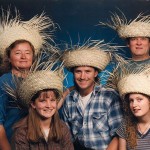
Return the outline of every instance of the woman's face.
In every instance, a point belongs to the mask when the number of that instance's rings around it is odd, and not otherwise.
[[[132,112],[135,117],[140,118],[148,115],[150,118],[150,99],[144,95],[142,94],[130,94],[129,96],[129,100],[130,108]]]
[[[28,44],[30,43],[25,42],[23,43],[18,44],[12,49],[11,49],[9,61],[10,61],[12,67],[12,71],[19,70],[17,69],[22,70],[29,70],[32,64],[33,60],[33,51],[30,45]]]
[[[34,102],[31,103],[31,107],[33,107],[37,112],[42,119],[51,119],[51,118],[55,113],[57,109],[57,102],[56,97],[54,92],[50,90],[42,92],[41,92],[38,98],[36,98]]]

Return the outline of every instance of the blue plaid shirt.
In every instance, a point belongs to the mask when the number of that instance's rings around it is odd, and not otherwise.
[[[105,150],[115,134],[115,132],[117,128],[120,124],[122,119],[122,112],[119,95],[112,89],[107,89],[107,90],[103,87],[99,85],[100,86],[95,86],[90,99],[85,109],[84,114],[83,113],[79,103],[79,95],[78,91],[74,90],[67,96],[62,109],[63,117],[64,121],[66,122],[69,127],[72,134],[73,140],[74,140],[78,139],[81,144],[88,148],[96,149],[97,150]]]

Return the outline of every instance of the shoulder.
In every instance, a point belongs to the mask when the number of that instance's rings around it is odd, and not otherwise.
[[[69,132],[69,129],[65,122],[62,120],[60,120],[60,125],[63,131],[64,130],[68,130]]]
[[[120,125],[117,129],[116,132],[119,137],[124,138],[126,137],[126,127],[125,120],[123,120]]]
[[[10,79],[8,78],[12,77],[12,73],[10,71],[9,73],[3,74],[0,78],[0,80],[5,79]]]
[[[0,78],[0,86],[5,83],[10,83],[12,80],[12,73],[5,73],[7,74],[3,74]]]
[[[100,101],[104,100],[102,101],[108,106],[119,105],[119,107],[121,103],[121,99],[118,93],[118,92],[111,88],[107,88],[103,87],[100,89],[99,90],[97,95],[96,95],[100,100]]]
[[[98,92],[99,94],[104,96],[105,97],[110,98],[111,96],[111,98],[115,97],[119,97],[119,96],[118,92],[111,88],[106,88],[103,86],[99,87],[96,88],[98,88]]]
[[[14,125],[13,127],[14,131],[21,131],[22,129],[22,131],[27,129],[27,117],[26,117],[22,119],[15,124]]]
[[[12,145],[15,145],[16,149],[18,146],[18,150],[19,149],[23,148],[21,149],[27,149],[23,147],[26,147],[28,145],[27,134],[27,124],[26,120],[23,119],[14,125],[16,126],[12,129],[14,129],[12,137]]]
[[[66,96],[65,101],[67,103],[69,103],[75,99],[75,97],[79,96],[78,95],[78,91],[75,89],[73,90]]]

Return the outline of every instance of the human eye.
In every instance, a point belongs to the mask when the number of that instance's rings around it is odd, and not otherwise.
[[[45,102],[45,99],[39,99],[40,102]]]
[[[80,70],[76,70],[75,73],[78,74],[82,72]]]
[[[129,99],[129,103],[133,103],[134,100],[133,99]]]
[[[137,101],[140,102],[144,99],[141,98],[138,98]]]
[[[136,39],[137,38],[133,37],[129,39],[132,41],[135,41]]]
[[[53,98],[53,99],[50,100],[53,101],[53,102],[57,100]]]
[[[145,37],[140,38],[144,41],[148,39]]]
[[[30,54],[32,53],[28,50],[24,53],[29,54]]]
[[[20,51],[16,51],[15,54],[21,54],[21,52]]]
[[[87,69],[86,73],[90,73],[92,71],[88,70]]]

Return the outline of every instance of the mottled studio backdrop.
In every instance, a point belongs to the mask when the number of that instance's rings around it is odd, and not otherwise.
[[[59,27],[54,34],[55,36],[55,41],[58,45],[65,41],[66,42],[76,44],[79,40],[80,36],[80,42],[84,41],[90,38],[94,40],[103,40],[103,38],[105,42],[111,42],[115,43],[119,45],[125,45],[125,42],[119,39],[115,31],[111,29],[98,26],[99,21],[107,21],[110,17],[111,12],[115,12],[119,9],[124,12],[128,19],[132,19],[136,17],[140,13],[142,12],[146,14],[150,14],[150,0],[0,0],[0,4],[5,10],[9,6],[12,8],[16,7],[20,11],[21,15],[24,20],[28,20],[36,14],[41,14],[42,11],[45,11],[48,16],[56,23],[60,26],[60,30]],[[72,85],[72,79],[69,73],[68,79],[69,83],[64,82],[66,86]],[[125,49],[124,55],[130,56],[128,49]]]

